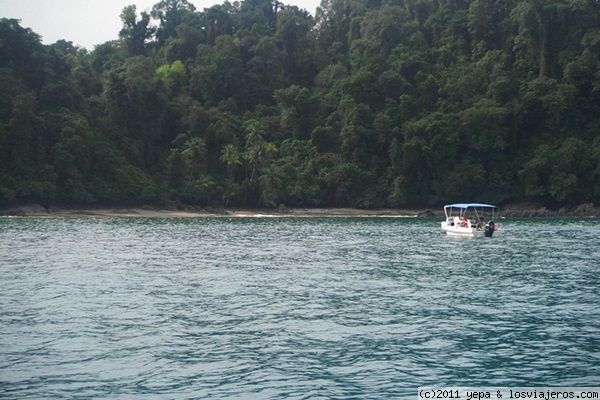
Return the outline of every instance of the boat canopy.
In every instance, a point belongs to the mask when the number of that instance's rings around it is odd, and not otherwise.
[[[444,211],[447,218],[451,217],[457,211],[459,217],[464,217],[469,212],[473,212],[479,218],[480,211],[483,215],[485,209],[492,213],[492,218],[494,218],[495,214],[499,212],[499,207],[494,205],[479,203],[457,203],[453,204],[444,206]]]
[[[453,208],[465,209],[470,208],[487,208],[496,209],[500,208],[494,205],[493,205],[478,203],[456,203],[458,204],[453,204],[444,206],[444,209]]]

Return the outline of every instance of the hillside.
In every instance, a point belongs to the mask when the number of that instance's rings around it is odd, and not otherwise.
[[[45,46],[36,33],[21,26],[18,20],[0,19],[0,207],[8,208],[31,203],[63,207],[83,207],[185,204],[201,207],[310,207],[425,208],[456,201],[477,201],[504,204],[526,199],[554,206],[599,202],[600,192],[600,2],[593,0],[360,0],[323,0],[315,16],[273,0],[248,0],[197,10],[185,0],[162,0],[148,13],[138,13],[134,5],[122,9],[123,30],[114,33],[117,40],[98,45],[91,51],[75,47],[67,39]]]

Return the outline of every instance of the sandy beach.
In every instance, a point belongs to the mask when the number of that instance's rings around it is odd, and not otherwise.
[[[46,208],[38,204],[30,204],[0,211],[0,216],[13,217],[59,218],[70,217],[140,217],[144,218],[165,217],[187,218],[208,217],[440,217],[444,215],[442,208],[402,209],[314,208],[289,208],[284,206],[274,209],[208,208],[203,208],[191,206],[183,206],[164,208],[151,206],[124,208],[89,208],[73,209],[53,207]],[[532,203],[514,203],[501,208],[500,215],[504,217],[542,217],[565,216],[600,217],[600,208],[591,203],[586,203],[575,206],[552,210],[540,204]]]
[[[28,205],[6,210],[0,212],[2,216],[51,218],[72,217],[141,217],[145,218],[162,217],[190,218],[205,217],[362,217],[378,216],[413,217],[428,215],[435,215],[434,211],[406,209],[380,209],[366,210],[351,208],[293,208],[263,209],[209,208],[187,207],[180,209],[166,209],[151,207],[117,208],[100,208],[68,209],[54,208],[46,209],[39,205]]]

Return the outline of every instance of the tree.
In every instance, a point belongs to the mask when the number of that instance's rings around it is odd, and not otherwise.
[[[204,101],[211,106],[217,106],[221,101],[225,101],[231,98],[235,101],[237,106],[247,106],[250,101],[250,95],[246,91],[246,76],[243,62],[237,42],[230,36],[226,35],[221,35],[216,39],[215,44],[212,48],[208,49],[208,53],[192,71],[192,76],[191,78],[198,87]]]
[[[280,48],[278,41],[273,36],[265,36],[258,41],[258,43],[250,48],[251,59],[245,64],[248,74],[249,91],[257,103],[268,105],[273,103],[274,92],[284,86],[286,79],[285,69],[281,67],[285,64],[285,54]]]
[[[277,27],[275,36],[281,44],[286,57],[285,68],[289,75],[291,82],[303,86],[309,86],[317,73],[315,54],[314,50],[316,45],[311,30],[314,23],[311,17],[306,11],[302,11],[295,7],[289,7],[278,12],[277,19]]]
[[[238,196],[239,187],[235,181],[235,167],[242,164],[242,155],[238,148],[233,144],[227,144],[222,148],[220,160],[227,165],[227,180],[225,183],[223,188],[225,205],[227,206],[232,197]]]
[[[171,64],[167,64],[160,67],[156,71],[163,81],[167,87],[171,88],[171,91],[177,93],[186,85],[187,75],[186,69],[184,65],[180,60],[177,60]]]
[[[28,87],[33,90],[38,91],[44,83],[44,73],[43,68],[46,56],[46,51],[41,42],[41,37],[30,29],[21,27],[19,21],[15,19],[0,18],[0,68],[5,68],[10,69],[18,80],[25,82]]]
[[[275,28],[277,8],[280,4],[278,1],[268,0],[248,0],[240,3],[239,16],[239,22],[240,28],[254,34],[267,35],[273,32]]]
[[[204,14],[205,24],[207,35],[208,44],[212,45],[216,43],[216,38],[223,35],[231,36],[234,28],[229,7],[232,5],[226,2],[222,5],[215,5],[206,10]]]
[[[123,41],[131,55],[144,55],[146,52],[146,42],[155,34],[156,30],[154,27],[150,26],[150,14],[145,12],[141,12],[139,21],[137,17],[135,5],[131,5],[124,8],[121,13],[120,17],[123,24],[123,27],[119,33],[119,36]]]
[[[46,146],[43,129],[42,120],[35,114],[36,98],[28,92],[17,96],[14,100],[10,120],[0,143],[4,146],[3,153],[6,158],[4,162],[4,173],[8,175],[6,182],[10,184],[4,190],[8,195],[8,191],[20,201],[32,201],[45,202],[53,199],[56,194],[56,176],[52,168],[48,163],[46,155]]]
[[[159,42],[165,43],[168,38],[174,38],[178,36],[177,30],[178,26],[182,24],[186,18],[195,12],[195,6],[186,0],[162,0],[154,5],[151,12],[152,17],[160,20],[160,25],[156,32],[156,36]]]
[[[275,90],[274,96],[280,111],[281,121],[280,119],[281,127],[288,135],[298,139],[307,139],[309,136],[315,109],[310,95],[310,91],[306,88],[301,88],[295,84],[287,88]]]
[[[400,44],[407,44],[410,37],[415,32],[417,27],[405,8],[398,6],[385,5],[367,12],[361,26],[361,37],[364,42],[366,54],[365,53],[364,58],[369,60],[369,68],[376,69],[375,62],[382,63],[386,61],[394,48]]]
[[[223,147],[221,154],[221,161],[227,165],[228,179],[233,181],[234,177],[234,169],[236,165],[242,165],[242,155],[237,147],[233,144],[228,144]]]
[[[260,204],[270,207],[276,207],[279,201],[279,192],[283,184],[283,173],[276,165],[269,165],[261,174],[259,178],[260,192],[261,192],[260,199]]]
[[[402,174],[407,190],[406,197],[408,204],[435,204],[444,198],[446,184],[445,179],[447,172],[452,170],[457,161],[463,157],[468,158],[461,147],[457,117],[453,114],[435,112],[407,124],[403,130],[404,140],[402,147]]]
[[[204,140],[199,137],[192,137],[185,142],[185,144],[181,154],[186,163],[188,171],[188,187],[190,186],[194,178],[196,178],[199,172],[206,155],[206,145]]]
[[[586,148],[583,141],[573,138],[569,138],[560,144],[554,146],[543,144],[536,148],[534,157],[525,163],[519,174],[525,185],[527,194],[537,196],[548,196],[558,202],[568,202],[577,200],[591,195],[597,185],[592,181],[594,174],[587,174],[583,171],[590,171],[597,167],[597,161],[593,161],[593,150]]]
[[[167,98],[164,85],[157,75],[155,66],[149,57],[141,56],[129,57],[123,64],[109,71],[106,78],[105,94],[109,114],[113,121],[112,130],[124,130],[126,134],[118,138],[126,148],[129,159],[132,163],[141,167],[150,169],[157,166],[156,140],[159,138],[161,129],[167,110]]]

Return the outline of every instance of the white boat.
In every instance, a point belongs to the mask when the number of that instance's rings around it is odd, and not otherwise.
[[[441,229],[451,236],[457,236],[477,238],[482,237],[492,237],[494,234],[499,235],[501,231],[496,221],[499,211],[499,207],[493,205],[477,203],[459,203],[444,206],[444,212],[446,217],[445,221],[441,222]]]

